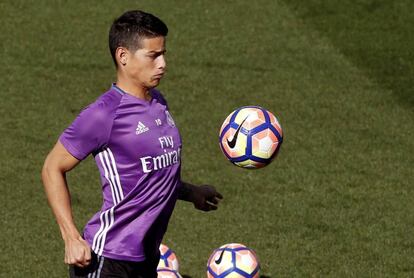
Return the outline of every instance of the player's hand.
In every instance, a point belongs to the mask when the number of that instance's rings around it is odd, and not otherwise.
[[[89,265],[91,261],[91,250],[89,246],[86,241],[82,238],[80,237],[81,238],[73,239],[69,239],[65,241],[65,258],[64,260],[66,264],[75,265],[79,267],[85,267]]]
[[[194,186],[192,189],[192,196],[191,200],[193,203],[195,208],[203,211],[207,211],[216,210],[218,207],[219,202],[223,197],[220,193],[216,191],[215,187],[210,185],[202,185],[200,186]]]

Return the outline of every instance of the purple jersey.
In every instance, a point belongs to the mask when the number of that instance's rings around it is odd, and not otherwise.
[[[177,189],[180,185],[180,165],[181,139],[177,128],[169,112],[166,101],[156,89],[151,90],[152,100],[148,101],[134,97],[114,85],[110,89],[82,111],[71,125],[64,131],[59,140],[72,155],[81,161],[92,153],[99,168],[103,194],[103,204],[101,210],[90,219],[84,230],[84,237],[96,254],[115,259],[134,261],[142,261],[148,256],[155,255],[165,232],[177,198]]]

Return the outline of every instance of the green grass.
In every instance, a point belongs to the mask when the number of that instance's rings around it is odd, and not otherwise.
[[[110,85],[114,78],[112,62],[107,49],[107,32],[112,20],[126,9],[141,8],[156,14],[166,21],[170,29],[167,46],[169,70],[161,86],[183,138],[183,178],[191,182],[215,184],[225,197],[218,212],[204,213],[194,210],[190,203],[178,203],[164,241],[177,252],[181,265],[181,273],[196,278],[205,276],[205,265],[211,251],[224,243],[241,242],[256,250],[262,265],[262,274],[271,277],[408,277],[414,276],[414,188],[413,167],[414,163],[413,62],[413,5],[410,0],[300,1],[288,1],[191,1],[158,2],[114,1],[1,1],[0,64],[1,84],[0,121],[1,143],[0,201],[2,212],[0,233],[2,270],[0,277],[66,277],[66,267],[63,263],[63,246],[57,226],[47,205],[40,180],[40,171],[44,158],[62,131],[73,119],[81,108],[91,102]],[[266,168],[256,171],[246,171],[233,166],[225,160],[218,146],[218,131],[224,118],[237,107],[251,104],[264,106],[279,117],[285,132],[285,139],[279,157]],[[80,229],[100,206],[101,200],[97,169],[90,157],[68,175],[75,218]]]

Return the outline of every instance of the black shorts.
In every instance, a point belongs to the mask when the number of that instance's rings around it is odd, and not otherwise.
[[[94,253],[92,253],[91,263],[87,267],[83,268],[71,265],[69,267],[69,277],[72,278],[88,277],[89,278],[106,278],[110,277],[113,278],[117,277],[122,278],[157,278],[157,273],[156,269],[159,262],[159,256],[152,259],[140,262],[135,262],[119,260],[98,256]]]

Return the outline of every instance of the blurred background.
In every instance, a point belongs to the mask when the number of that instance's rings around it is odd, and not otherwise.
[[[58,227],[47,204],[40,178],[40,172],[45,157],[61,133],[87,104],[91,103],[115,81],[115,72],[107,45],[108,30],[113,20],[126,10],[141,9],[159,16],[169,27],[167,46],[168,72],[159,86],[169,103],[170,110],[181,132],[183,143],[183,179],[195,183],[213,184],[225,197],[218,211],[211,213],[198,212],[188,203],[178,202],[163,242],[175,251],[180,262],[180,273],[192,278],[205,277],[207,259],[213,250],[226,243],[242,243],[255,250],[260,260],[263,277],[409,277],[414,275],[414,121],[414,52],[414,2],[407,0],[371,0],[181,1],[37,1],[1,0],[0,5],[0,135],[0,202],[2,209],[0,220],[0,277],[67,277],[67,268],[63,263],[64,247]],[[273,112],[279,119],[284,130],[284,142],[276,160],[264,169],[249,171],[232,166],[219,150],[218,137],[220,126],[230,112],[243,105],[260,105]],[[102,201],[98,172],[93,160],[90,156],[68,175],[75,219],[79,230],[100,207]]]

